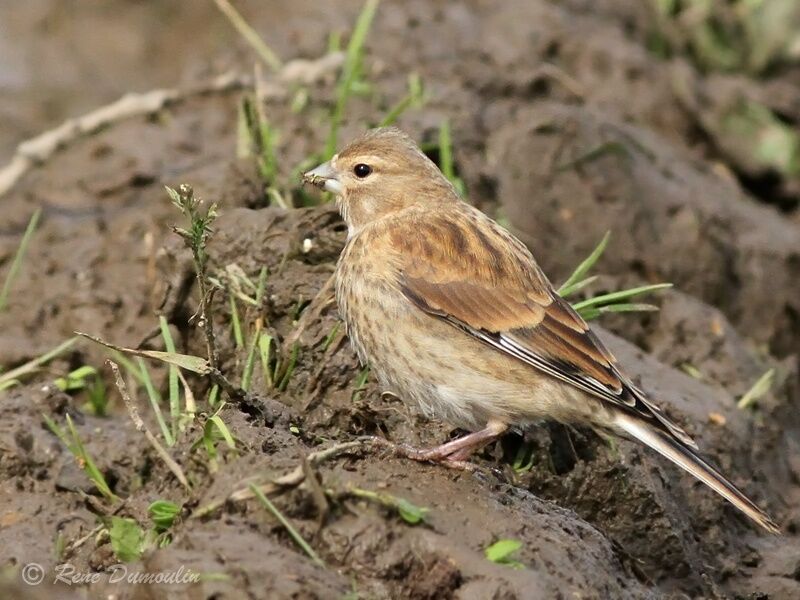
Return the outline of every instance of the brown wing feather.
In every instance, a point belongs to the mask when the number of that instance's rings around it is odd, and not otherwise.
[[[618,405],[650,420],[654,419],[684,443],[695,446],[690,437],[661,413],[617,368],[616,360],[572,307],[557,294],[524,245],[479,212],[467,208],[455,214],[428,215],[426,220],[414,223],[412,228],[396,228],[390,235],[390,242],[399,257],[399,284],[402,291],[420,309],[445,320],[492,346],[588,393]]]

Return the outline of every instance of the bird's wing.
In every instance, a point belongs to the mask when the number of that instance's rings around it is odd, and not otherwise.
[[[650,421],[654,421],[684,443],[696,448],[692,439],[674,423],[621,373],[614,357],[571,306],[557,294],[524,245],[488,218],[473,209],[465,209],[443,215],[428,214],[424,220],[415,220],[412,226],[394,228],[390,234],[390,243],[396,255],[399,287],[407,298],[423,311],[446,321],[495,348],[545,373]]]

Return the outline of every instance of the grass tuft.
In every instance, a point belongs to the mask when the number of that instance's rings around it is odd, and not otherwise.
[[[94,484],[97,490],[107,499],[114,502],[119,499],[111,490],[104,476],[94,461],[85,448],[68,413],[66,419],[69,435],[56,423],[46,415],[42,415],[46,425],[60,440],[74,456],[80,467]]]
[[[572,306],[584,320],[589,321],[607,313],[636,312],[648,312],[657,311],[658,307],[652,304],[627,302],[633,298],[647,293],[672,287],[672,283],[661,283],[632,288],[599,295],[582,301],[572,303]],[[606,249],[610,239],[610,232],[606,232],[601,241],[585,260],[580,263],[558,290],[559,295],[565,298],[577,292],[596,280],[597,276],[587,276],[588,272],[593,268]]]
[[[323,159],[328,160],[334,155],[338,146],[338,136],[348,102],[361,77],[365,42],[379,4],[379,0],[367,0],[357,20],[346,51],[345,60],[337,87],[336,96],[336,102],[330,118],[330,129],[325,148]]]

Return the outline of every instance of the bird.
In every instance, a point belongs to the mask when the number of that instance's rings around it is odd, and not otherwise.
[[[370,130],[344,147],[328,161],[303,174],[303,181],[332,193],[347,228],[347,240],[336,264],[335,293],[340,316],[359,362],[370,367],[384,391],[416,406],[428,417],[437,418],[471,433],[426,450],[402,446],[405,457],[460,466],[476,451],[511,429],[518,430],[545,419],[587,426],[641,442],[701,481],[764,529],[779,534],[778,524],[701,455],[696,442],[632,381],[593,330],[556,291],[527,247],[501,225],[463,199],[437,166],[406,133],[392,126]]]

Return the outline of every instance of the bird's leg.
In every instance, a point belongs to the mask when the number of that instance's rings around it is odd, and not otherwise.
[[[459,468],[469,468],[469,464],[464,461],[473,453],[498,437],[508,429],[508,425],[497,421],[490,421],[485,428],[432,448],[424,449],[414,448],[404,444],[390,444],[396,454],[413,460],[424,461],[440,462],[448,466]]]

